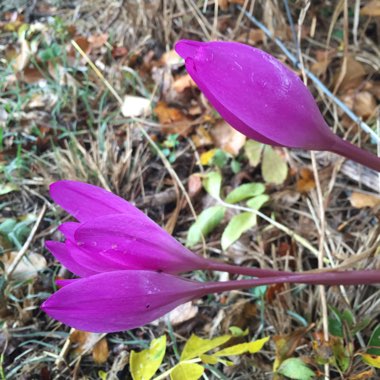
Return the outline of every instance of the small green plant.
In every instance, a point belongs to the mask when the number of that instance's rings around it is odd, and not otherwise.
[[[254,210],[260,210],[270,197],[265,193],[265,185],[261,183],[249,183],[241,185],[229,193],[223,201],[220,196],[221,191],[222,177],[219,172],[210,172],[203,177],[203,185],[206,191],[212,196],[221,202],[221,205],[212,206],[204,210],[198,217],[197,221],[190,227],[187,238],[187,246],[191,247],[201,241],[202,236],[206,236],[214,230],[221,222],[224,217],[227,208],[234,208],[234,204],[244,201],[248,207],[245,209],[248,211],[240,212],[233,216],[227,225],[222,235],[221,242],[222,248],[225,250],[232,244],[239,239],[242,234],[252,228],[257,224],[257,216]]]
[[[168,159],[169,163],[174,163],[176,159],[176,150],[179,145],[179,141],[178,140],[179,134],[169,134],[166,139],[160,146],[162,152]]]

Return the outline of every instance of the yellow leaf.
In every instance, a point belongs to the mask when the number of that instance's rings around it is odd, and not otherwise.
[[[380,356],[364,353],[362,354],[361,354],[363,361],[369,365],[376,368],[380,368]]]
[[[239,355],[243,354],[247,352],[252,354],[257,352],[261,350],[264,345],[269,339],[269,337],[265,337],[267,338],[263,338],[256,341],[245,343],[235,345],[214,353],[214,356],[220,357],[221,356],[228,356]]]
[[[170,376],[171,380],[195,380],[199,379],[202,375],[204,371],[204,367],[198,364],[194,363],[180,363],[174,367],[170,374]]]
[[[159,338],[152,340],[151,344],[149,349],[144,350],[138,353],[134,351],[131,352],[130,359],[130,371],[132,375],[133,380],[147,380],[151,379],[156,372],[160,366],[164,357],[166,349],[166,336],[164,335]]]
[[[282,184],[285,180],[287,176],[288,172],[288,167],[286,163],[282,157],[270,146],[265,146],[263,155],[261,168],[262,170],[262,175],[266,183],[272,183],[278,185]]]
[[[208,165],[212,162],[211,161],[215,155],[217,149],[212,149],[210,150],[205,152],[200,155],[200,161],[201,165]]]
[[[182,352],[180,360],[182,361],[192,359],[201,355],[225,343],[231,339],[231,335],[226,335],[214,338],[210,340],[208,339],[203,339],[193,334],[186,343],[184,348]]]
[[[200,358],[204,363],[213,365],[218,363],[218,358],[215,357],[211,355],[202,354],[204,355],[200,355]]]

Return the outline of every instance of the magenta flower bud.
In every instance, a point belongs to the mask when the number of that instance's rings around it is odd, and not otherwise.
[[[80,223],[69,222],[61,225],[59,229],[66,237],[65,243],[50,241],[46,242],[46,246],[50,251],[64,266],[77,275],[83,277],[106,271],[112,271],[124,269],[139,269],[163,271],[169,273],[177,273],[208,268],[209,262],[200,256],[195,254],[186,248],[139,210],[123,199],[105,190],[95,186],[79,182],[63,180],[52,184],[50,188],[51,197],[63,208],[75,217]]]
[[[340,284],[366,284],[380,281],[379,271],[360,271],[302,274],[235,266],[205,259],[189,251],[140,211],[120,197],[95,186],[73,181],[60,181],[51,185],[51,196],[59,204],[78,219],[79,223],[69,222],[62,224],[59,228],[66,238],[65,243],[50,241],[45,243],[47,247],[59,261],[75,274],[84,278],[57,281],[62,288],[43,303],[42,308],[48,315],[74,328],[96,332],[112,332],[135,328],[155,320],[184,302],[212,293],[283,282],[333,285]],[[201,283],[187,280],[171,274],[196,269],[209,269],[249,275],[262,278],[239,281]]]
[[[179,277],[152,271],[130,271],[122,270],[103,273],[81,279],[73,280],[61,281],[57,284],[64,286],[43,303],[41,307],[49,316],[77,329],[94,332],[115,332],[135,328],[153,321],[183,303],[203,295],[203,283],[188,281]]]
[[[261,50],[242,44],[234,42],[204,42],[181,40],[176,44],[175,49],[180,56],[184,58],[187,71],[210,102],[225,120],[232,126],[248,137],[266,144],[313,150],[325,150],[337,153],[361,163],[380,172],[380,159],[374,155],[358,148],[333,134],[323,118],[313,97],[307,88],[296,74],[271,55]]]

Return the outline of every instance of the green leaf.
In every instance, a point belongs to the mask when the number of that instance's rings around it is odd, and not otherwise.
[[[280,366],[277,372],[282,375],[289,377],[290,379],[301,380],[309,380],[315,378],[315,373],[299,358],[290,358],[283,361]]]
[[[249,207],[256,210],[260,210],[262,207],[270,198],[268,195],[264,194],[260,195],[259,195],[253,198],[248,201],[247,202],[248,207]]]
[[[204,367],[198,364],[194,363],[178,363],[173,369],[170,374],[170,376],[171,380],[196,380],[200,378],[203,374],[204,372]]]
[[[249,164],[254,167],[258,165],[260,163],[262,150],[264,146],[263,144],[253,140],[248,140],[245,145],[244,147],[245,151],[245,153],[249,161]]]
[[[132,375],[133,380],[147,380],[151,379],[156,372],[160,366],[163,360],[165,354],[166,348],[166,336],[164,335],[159,338],[152,340],[151,344],[149,349],[146,349],[138,353],[134,351],[131,352],[130,357],[130,371]]]
[[[242,337],[248,335],[249,331],[249,329],[247,328],[243,331],[240,327],[236,326],[231,326],[230,325],[229,330],[234,337]]]
[[[246,184],[243,184],[236,188],[228,194],[225,200],[227,202],[233,204],[252,197],[263,194],[265,190],[265,185],[261,183],[250,183]]]
[[[232,217],[232,218],[225,229],[222,235],[221,241],[222,249],[225,250],[232,244],[239,239],[242,234],[247,231],[253,227],[257,224],[257,216],[251,212],[244,212]]]
[[[288,167],[286,163],[277,153],[272,147],[266,146],[264,150],[261,168],[262,168],[262,175],[264,179],[267,183],[271,183],[279,185],[283,183],[287,177],[288,171]]]
[[[219,199],[220,197],[220,192],[221,188],[222,178],[221,174],[218,172],[209,172],[205,177],[202,182],[204,187],[209,194],[215,198]]]
[[[188,360],[198,357],[203,354],[225,343],[231,339],[232,335],[225,335],[221,336],[211,339],[204,339],[199,337],[194,334],[193,333],[186,343],[182,352],[180,359],[181,361]]]
[[[370,338],[368,344],[368,346],[372,346],[374,348],[369,348],[367,351],[368,354],[373,355],[380,356],[380,325],[377,325]]]
[[[188,232],[186,246],[191,247],[198,243],[202,239],[202,235],[205,237],[215,229],[219,225],[223,218],[225,213],[225,207],[221,206],[214,206],[204,210],[198,217],[196,221],[190,228]]]

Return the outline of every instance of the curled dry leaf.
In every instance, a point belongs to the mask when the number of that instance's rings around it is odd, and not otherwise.
[[[242,134],[233,128],[226,122],[223,120],[221,120],[212,128],[211,133],[215,146],[218,147],[234,156],[237,156],[240,150],[244,145],[246,141],[246,137]]]
[[[354,90],[350,90],[347,94],[342,97],[343,102],[352,110],[359,116],[364,119],[367,119],[375,115],[376,107],[377,107],[375,99],[373,95],[368,91],[362,91],[357,94]]]
[[[378,0],[373,0],[369,2],[360,10],[360,14],[365,16],[380,17],[380,1]]]
[[[192,78],[191,78],[189,74],[187,74],[185,75],[180,77],[174,81],[173,86],[173,87],[175,91],[180,93],[184,91],[185,89],[189,88],[196,87],[196,85]]]
[[[296,190],[301,193],[306,193],[315,188],[316,184],[314,178],[313,172],[310,169],[306,168],[301,168],[299,173],[300,177],[297,181],[296,186]]]
[[[70,341],[74,346],[74,353],[77,355],[82,355],[87,353],[92,355],[94,362],[98,364],[102,364],[107,361],[109,354],[109,350],[107,340],[104,338],[100,339],[102,334],[96,333],[87,332],[79,330],[74,330],[70,335]]]
[[[363,193],[359,192],[353,192],[350,198],[350,202],[353,207],[358,208],[363,208],[368,207],[372,208],[376,207],[380,205],[380,197],[376,196],[377,195]]]
[[[24,257],[19,263],[13,273],[12,278],[17,281],[23,281],[31,279],[37,277],[39,271],[43,270],[47,267],[47,263],[45,258],[41,255],[36,253],[31,252],[28,256]],[[17,255],[17,252],[12,251],[3,255],[1,258],[7,272]]]
[[[264,32],[260,29],[251,28],[249,31],[242,34],[238,36],[237,41],[243,43],[251,45],[257,45],[257,44],[262,42],[265,40],[265,36]]]
[[[191,198],[195,197],[197,195],[201,192],[203,185],[202,187],[202,182],[201,177],[199,173],[194,173],[190,175],[188,179],[188,193]]]
[[[340,80],[341,72],[339,69],[334,76],[334,87],[339,85],[339,92],[344,93],[350,89],[356,89],[362,82],[367,74],[365,69],[363,65],[352,57],[350,55],[347,59],[347,63],[345,72],[342,80]]]

